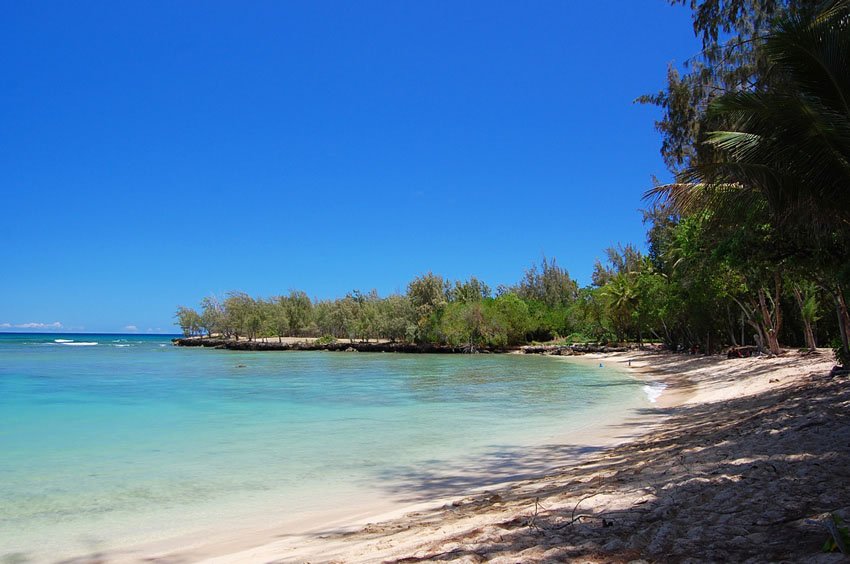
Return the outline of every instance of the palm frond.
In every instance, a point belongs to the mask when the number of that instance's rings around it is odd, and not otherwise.
[[[679,213],[696,213],[709,210],[717,217],[730,221],[739,220],[744,209],[765,205],[777,224],[796,232],[825,232],[850,225],[850,0],[838,0],[827,4],[821,13],[809,21],[791,15],[780,22],[763,44],[771,62],[769,88],[762,92],[731,92],[715,99],[706,112],[706,122],[714,125],[714,130],[704,136],[705,156],[679,175],[677,183],[657,187],[646,194],[645,198],[669,201]]]

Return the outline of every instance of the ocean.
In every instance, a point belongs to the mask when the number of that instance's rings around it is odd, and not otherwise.
[[[650,406],[655,391],[620,369],[583,361],[527,355],[428,355],[310,352],[246,353],[171,346],[170,336],[68,334],[0,334],[0,562],[51,562],[87,554],[133,559],[136,549],[183,536],[221,534],[241,528],[266,527],[292,531],[328,516],[463,494],[475,487],[545,472],[578,438],[619,422]]]

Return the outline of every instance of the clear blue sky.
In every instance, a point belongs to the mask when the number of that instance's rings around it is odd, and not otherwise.
[[[403,290],[411,278],[430,269],[453,279],[475,275],[492,285],[516,283],[524,269],[544,255],[554,258],[583,284],[588,283],[593,263],[610,244],[645,241],[639,207],[653,175],[666,176],[653,123],[659,110],[631,103],[638,95],[660,89],[669,61],[681,62],[699,51],[687,10],[663,0],[488,2],[6,2],[0,26],[0,185],[3,194],[0,209],[0,331],[57,322],[70,330],[121,331],[125,326],[172,331],[175,305],[195,305],[203,295],[237,289],[265,297],[299,287],[315,297],[338,297],[353,289]]]

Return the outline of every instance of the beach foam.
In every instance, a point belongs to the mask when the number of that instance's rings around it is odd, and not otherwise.
[[[643,386],[643,390],[646,395],[648,400],[653,403],[656,403],[658,399],[663,393],[666,388],[667,388],[666,384],[659,382],[652,382],[654,383],[647,384]]]

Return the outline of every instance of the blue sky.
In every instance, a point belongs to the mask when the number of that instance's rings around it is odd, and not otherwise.
[[[58,322],[64,330],[120,331],[125,327],[172,331],[175,306],[196,304],[203,295],[237,289],[265,297],[299,287],[315,297],[337,297],[353,289],[403,290],[410,279],[428,269],[454,279],[475,275],[493,285],[515,283],[530,263],[552,256],[583,284],[588,283],[593,263],[608,245],[644,241],[641,194],[651,185],[651,174],[666,177],[653,124],[659,110],[631,103],[638,96],[662,87],[668,62],[680,63],[699,51],[687,10],[660,0],[627,0],[611,2],[100,2],[6,3],[0,26],[2,77],[0,81],[0,238],[0,330],[34,329]]]

